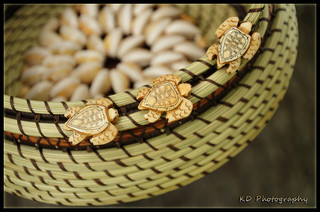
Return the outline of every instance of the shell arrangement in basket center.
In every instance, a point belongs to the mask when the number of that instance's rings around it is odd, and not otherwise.
[[[205,41],[200,35],[200,31],[191,21],[186,19],[178,8],[168,5],[139,4],[135,5],[123,5],[117,4],[103,5],[91,4],[89,5],[76,5],[66,8],[59,17],[51,18],[43,27],[39,37],[39,45],[32,48],[25,55],[25,65],[21,79],[23,84],[19,96],[23,98],[45,101],[75,101],[93,98],[97,98],[114,93],[119,93],[131,88],[137,88],[143,85],[151,83],[154,79],[165,74],[170,74],[186,66],[193,61],[204,55]]]

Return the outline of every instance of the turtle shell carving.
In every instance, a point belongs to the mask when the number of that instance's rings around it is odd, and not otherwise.
[[[218,28],[215,33],[220,40],[208,48],[206,54],[209,60],[213,60],[215,56],[217,57],[217,61],[216,61],[218,69],[222,68],[225,64],[229,66],[226,70],[227,73],[231,74],[235,72],[239,69],[241,62],[241,57],[249,61],[255,55],[259,48],[261,44],[261,37],[259,32],[254,32],[250,35],[252,28],[252,23],[248,21],[242,22],[238,27],[239,21],[239,17],[230,17],[221,24]]]
[[[89,100],[84,107],[76,107],[78,106],[68,108],[64,115],[69,119],[64,125],[64,129],[73,131],[73,135],[69,136],[69,142],[74,145],[78,144],[84,140],[88,137],[91,137],[90,140],[94,145],[100,145],[105,144],[112,141],[118,133],[118,129],[112,124],[118,119],[119,115],[117,110],[113,108],[109,108],[112,106],[112,102],[108,99],[102,98],[97,99]]]
[[[191,93],[191,85],[187,83],[181,83],[181,77],[171,74],[166,74],[154,80],[152,88],[142,88],[137,94],[137,99],[142,100],[138,106],[138,109],[143,110],[147,109],[150,111],[143,117],[151,123],[153,123],[160,119],[162,112],[166,112],[166,119],[168,119],[168,123],[187,117],[192,113],[193,105],[191,101],[187,99]]]
[[[163,82],[153,87],[143,100],[141,104],[141,106],[142,106],[149,109],[156,109],[160,111],[169,111],[177,107],[181,103],[182,99],[175,83],[171,81],[166,81],[168,82]]]
[[[219,46],[219,54],[221,62],[224,63],[232,61],[239,58],[245,53],[249,46],[251,38],[250,36],[244,33],[240,30],[234,27],[233,27],[226,32],[221,39]]]
[[[106,129],[109,123],[109,122],[107,118],[106,109],[104,106],[98,105],[89,105],[82,110],[74,116],[68,120],[67,125],[69,127],[79,132],[85,133],[89,135],[93,135],[101,132]]]

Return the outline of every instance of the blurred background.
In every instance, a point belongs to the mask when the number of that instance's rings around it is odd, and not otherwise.
[[[311,4],[296,4],[299,29],[299,37],[298,54],[295,69],[288,90],[277,111],[269,123],[253,142],[238,155],[220,168],[197,181],[179,189],[156,197],[129,203],[110,206],[106,208],[117,207],[195,207],[199,208],[204,207],[277,207],[281,208],[290,207],[315,207],[316,201],[315,187],[316,183],[315,170],[316,155],[315,130],[315,87],[316,81],[315,58],[315,16],[316,6]],[[53,205],[45,204],[18,197],[4,192],[4,207],[61,207]],[[281,204],[278,202],[270,203],[254,200],[258,196],[269,198],[305,198],[306,203],[301,201],[293,203],[285,202]],[[239,198],[249,196],[253,199],[248,202],[241,202]]]

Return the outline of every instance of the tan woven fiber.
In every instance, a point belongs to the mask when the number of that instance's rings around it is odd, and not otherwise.
[[[193,111],[194,118],[188,119],[172,129],[167,135],[164,129],[160,129],[158,135],[143,139],[143,142],[124,145],[120,147],[95,149],[91,151],[69,150],[63,151],[58,149],[40,148],[20,143],[18,138],[13,141],[4,139],[4,179],[5,191],[30,199],[46,203],[77,206],[98,205],[108,205],[148,198],[168,192],[186,185],[214,171],[241,152],[261,131],[273,116],[286,92],[292,75],[297,53],[298,38],[297,23],[294,5],[273,5],[272,15],[268,5],[252,5],[247,8],[247,14],[244,19],[254,22],[254,31],[259,31],[263,38],[261,48],[252,61],[243,60],[240,68],[241,72],[230,75],[225,72],[225,68],[212,72],[217,60],[210,61],[204,56],[183,69],[176,72],[185,81],[196,79],[196,76],[202,76],[193,88],[190,100],[196,105],[212,94],[216,94],[216,103],[212,102],[207,109]],[[84,105],[83,102],[49,103],[30,101],[29,106],[26,100],[4,95],[5,109],[38,114],[63,114],[66,106]],[[214,5],[177,5],[186,13],[197,19],[205,35],[211,33],[214,40],[214,30],[204,23],[211,20],[218,25],[227,17],[211,17],[210,7],[215,8]],[[41,137],[38,124],[42,134],[48,137],[64,138],[56,126],[62,126],[63,122],[47,123],[20,120],[23,132],[27,135]],[[123,114],[115,125],[123,132],[138,128],[135,122],[144,127],[150,126],[143,118],[144,111],[136,111],[127,115]],[[119,108],[136,102],[131,95],[123,94],[109,96]],[[7,116],[4,121],[6,132],[22,134],[17,119]],[[6,71],[6,85],[19,74]],[[219,94],[220,85],[227,86],[229,82],[231,87],[226,93]],[[15,91],[15,86],[8,86],[8,94]],[[5,67],[14,67],[13,63],[9,62]],[[137,89],[129,92],[135,97]],[[30,10],[18,10],[22,14]],[[234,8],[226,5],[225,10]],[[231,83],[234,77],[239,81]],[[67,135],[71,134],[63,131]]]

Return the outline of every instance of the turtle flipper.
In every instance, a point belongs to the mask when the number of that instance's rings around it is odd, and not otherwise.
[[[185,98],[184,97],[181,103],[177,109],[170,111],[167,112],[166,117],[168,119],[168,123],[178,120],[182,119],[189,116],[191,114],[193,107],[193,105],[191,101]]]
[[[226,70],[227,73],[231,74],[235,72],[239,67],[241,62],[241,58],[239,58],[235,60],[230,62],[228,68]]]
[[[151,123],[153,123],[160,119],[161,115],[161,112],[159,111],[151,110],[150,109],[148,113],[144,115],[144,118],[150,122]]]
[[[143,88],[138,91],[136,99],[139,100],[143,99],[147,94],[149,92],[151,88],[145,88],[147,87]]]
[[[213,56],[218,56],[218,48],[219,44],[218,42],[214,44],[210,47],[208,49],[206,53],[207,56],[209,60],[211,60],[215,57]]]
[[[248,59],[246,60],[251,60],[254,55],[255,55],[259,48],[261,43],[261,38],[260,33],[256,32],[254,32],[251,37],[251,40],[250,45],[248,49],[244,55],[243,54],[243,58]]]
[[[74,131],[74,134],[69,137],[69,141],[72,145],[76,145],[81,142],[87,138],[87,135],[79,133]]]
[[[191,93],[192,89],[191,84],[187,83],[183,83],[178,86],[178,87],[180,95],[184,97],[189,97]]]
[[[181,81],[181,77],[173,74],[167,74],[163,75],[157,78],[153,81],[153,85],[156,85],[162,82],[167,81],[172,81],[176,84],[179,84]]]
[[[88,101],[86,104],[87,105],[102,105],[108,108],[112,106],[113,104],[114,103],[110,100],[105,98],[96,98],[98,99],[93,99]]]
[[[237,27],[237,26],[239,22],[239,18],[237,17],[231,17],[227,19],[217,28],[216,33],[215,33],[218,38],[221,38],[224,33],[229,29],[233,27]]]
[[[64,114],[65,117],[68,118],[75,115],[76,113],[80,111],[83,107],[80,107],[76,106],[74,107],[69,107],[65,113]]]
[[[110,142],[117,136],[118,132],[118,130],[116,126],[110,123],[108,127],[105,130],[98,134],[93,136],[89,141],[95,145],[102,145]]]
[[[119,117],[119,114],[117,110],[113,108],[111,108],[108,110],[108,114],[111,122],[113,122],[113,123],[117,121]]]

